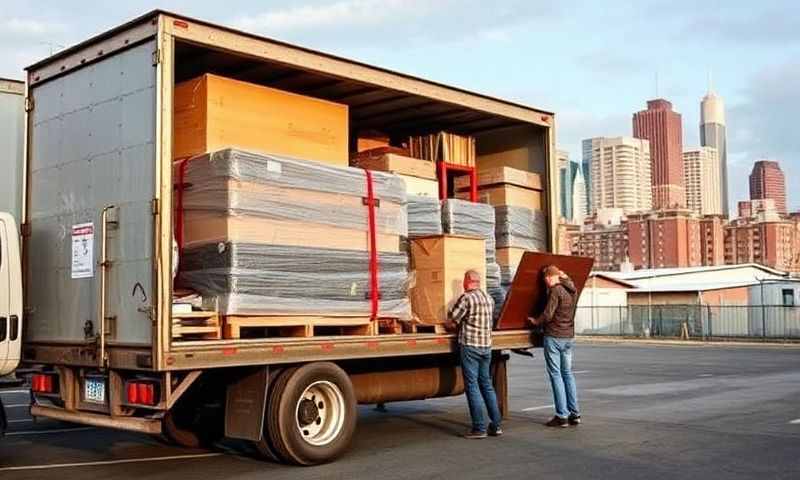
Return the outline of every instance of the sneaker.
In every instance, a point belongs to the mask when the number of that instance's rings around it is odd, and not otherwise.
[[[487,437],[487,433],[485,432],[476,431],[472,430],[470,430],[464,434],[463,437],[467,439],[483,439]]]
[[[550,421],[545,424],[545,426],[550,427],[559,427],[566,428],[568,425],[568,421],[567,419],[556,416],[554,416]]]
[[[492,426],[490,426],[488,431],[488,435],[491,436],[495,437],[499,437],[503,435],[503,431],[502,428],[496,428]]]
[[[581,417],[582,416],[573,414],[569,416],[568,421],[569,425],[574,426],[580,425],[581,423]]]

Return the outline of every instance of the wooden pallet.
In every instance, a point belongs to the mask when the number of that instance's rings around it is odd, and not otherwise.
[[[403,324],[400,320],[396,319],[386,318],[379,318],[378,321],[378,335],[395,335],[403,333]]]
[[[222,338],[221,326],[218,314],[216,312],[194,311],[193,312],[175,313],[172,314],[172,338],[186,340],[196,339],[217,340]]]
[[[259,330],[255,333],[257,338],[270,337],[308,337],[336,335],[372,336],[378,334],[378,321],[374,320],[369,317],[338,317],[316,316],[225,316],[223,328],[223,338],[228,339],[238,339],[242,337],[242,330]]]
[[[443,334],[448,333],[444,325],[442,324],[424,324],[413,322],[402,322],[402,326],[405,333],[428,333]]]

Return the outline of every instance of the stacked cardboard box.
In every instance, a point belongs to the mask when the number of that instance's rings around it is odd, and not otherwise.
[[[423,324],[440,324],[446,322],[448,310],[463,291],[463,279],[465,271],[474,270],[485,277],[485,241],[479,237],[451,235],[438,235],[418,238],[411,240],[411,253],[413,274],[410,289],[410,295],[415,317]]]
[[[363,200],[367,195],[366,172],[361,169],[333,166],[274,155],[256,154],[234,149],[228,149],[180,162],[175,170],[179,237],[183,247],[179,283],[200,292],[205,297],[217,297],[222,315],[312,315],[369,316],[371,311],[368,207]],[[375,172],[373,176],[374,197],[380,202],[375,212],[380,298],[378,315],[383,317],[410,318],[410,306],[405,289],[407,258],[399,249],[400,238],[407,235],[406,196],[403,181],[391,174]]]
[[[382,148],[375,151],[366,151],[352,157],[350,162],[351,166],[393,173],[399,176],[405,181],[407,194],[411,195],[438,198],[438,187],[436,165],[431,161],[419,159],[393,153],[384,153]]]

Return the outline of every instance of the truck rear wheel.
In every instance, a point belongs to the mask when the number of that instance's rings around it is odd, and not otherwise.
[[[267,408],[267,432],[271,445],[284,461],[300,465],[313,465],[331,461],[343,454],[349,446],[355,431],[357,414],[355,393],[347,373],[333,363],[320,362],[305,365],[282,375],[276,383]]]

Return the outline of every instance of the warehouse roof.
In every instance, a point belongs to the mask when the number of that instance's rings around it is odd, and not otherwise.
[[[648,281],[642,281],[639,287],[628,291],[631,293],[658,293],[681,292],[698,292],[758,286],[763,283],[756,280],[744,281],[712,282],[684,283],[660,283],[657,279],[648,285]],[[787,278],[785,279],[770,279],[764,280],[763,284],[778,284],[793,283],[800,284],[800,280]]]
[[[712,266],[691,267],[673,268],[649,269],[636,270],[631,272],[601,272],[616,279],[626,280],[630,281],[651,278],[671,277],[690,274],[718,272],[734,270],[751,269],[760,270],[766,273],[774,276],[787,277],[787,273],[755,263],[749,263],[745,264]]]

